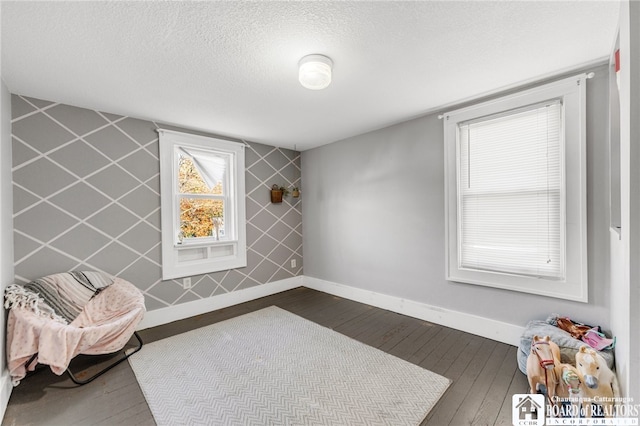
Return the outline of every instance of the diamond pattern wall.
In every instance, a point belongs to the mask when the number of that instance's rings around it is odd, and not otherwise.
[[[248,267],[192,277],[192,288],[185,291],[177,280],[161,281],[160,204],[158,134],[155,130],[160,127],[189,132],[184,129],[12,94],[12,125],[15,259],[16,282],[26,282],[44,275],[75,269],[87,269],[103,271],[129,280],[144,292],[148,311],[209,297],[299,275],[302,271],[302,220],[300,199],[286,198],[281,205],[270,203],[269,190],[272,185],[300,186],[300,152],[249,142],[246,149],[246,188]],[[297,268],[289,267],[294,258]]]

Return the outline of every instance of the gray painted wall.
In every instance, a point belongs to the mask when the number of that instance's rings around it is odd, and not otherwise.
[[[586,304],[473,285],[445,281],[444,158],[443,123],[433,114],[301,153],[305,201],[303,208],[305,275],[380,293],[524,326],[530,319],[545,319],[551,312],[609,327],[608,260],[608,217],[607,68],[601,67],[596,70],[596,77],[588,81],[587,124],[589,300]]]
[[[43,100],[12,95],[13,179],[15,255],[15,275],[17,281],[22,282],[50,274],[75,269],[101,270],[128,280],[144,291],[147,309],[151,310],[201,299],[299,275],[302,271],[302,224],[300,199],[287,198],[282,204],[270,204],[269,190],[272,184],[291,186],[300,184],[300,156],[298,152],[250,142],[246,149],[246,202],[248,267],[192,277],[192,289],[185,291],[177,280],[161,281],[160,206],[158,135],[155,129],[160,127],[183,131],[187,130],[143,120],[90,110]],[[291,259],[296,259],[297,267],[290,268]]]
[[[0,77],[0,289],[3,295],[6,287],[13,282],[14,274],[13,257],[13,235],[11,169],[11,139],[10,135],[11,121],[11,107],[10,94],[3,80]],[[5,339],[0,340],[0,363],[2,370],[1,376],[9,381],[8,371],[6,367]],[[8,395],[4,395],[5,389],[0,381],[1,395],[0,401],[8,400]],[[5,331],[5,317],[4,313],[0,317],[0,330]],[[3,404],[0,408],[0,417],[6,408]]]

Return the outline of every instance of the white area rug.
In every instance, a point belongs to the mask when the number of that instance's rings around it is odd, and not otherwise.
[[[140,352],[128,358],[158,425],[198,424],[227,425],[418,425],[451,383],[448,379],[366,345],[274,306],[145,345]]]

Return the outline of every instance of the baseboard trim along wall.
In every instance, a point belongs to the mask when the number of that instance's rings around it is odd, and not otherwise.
[[[508,344],[518,346],[524,327],[487,318],[447,309],[397,297],[383,294],[320,279],[302,275],[204,299],[194,301],[147,312],[144,318],[138,326],[138,330],[154,327],[246,302],[302,286],[412,317],[446,326]]]
[[[524,331],[524,327],[487,318],[442,308],[418,302],[349,286],[312,277],[304,276],[303,283],[305,287],[381,308],[387,310],[456,329],[511,345],[518,346],[520,342],[520,337]]]
[[[2,374],[0,377],[0,419],[4,418],[4,416],[13,388],[12,381],[9,372],[9,370],[5,368],[2,372]]]
[[[235,305],[299,287],[303,285],[302,275],[277,281],[271,282],[240,290],[207,298],[155,310],[147,312],[137,328],[139,330],[150,328],[161,325]]]

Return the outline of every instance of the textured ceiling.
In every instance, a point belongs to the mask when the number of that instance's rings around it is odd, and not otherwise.
[[[613,47],[619,7],[616,1],[524,2],[519,1],[441,2],[154,2],[1,2],[2,76],[10,92],[119,114],[165,122],[238,138],[303,150],[393,124],[478,95],[604,59]],[[334,82],[324,91],[307,91],[297,82],[297,64],[300,58],[311,53],[325,54],[334,60]]]

